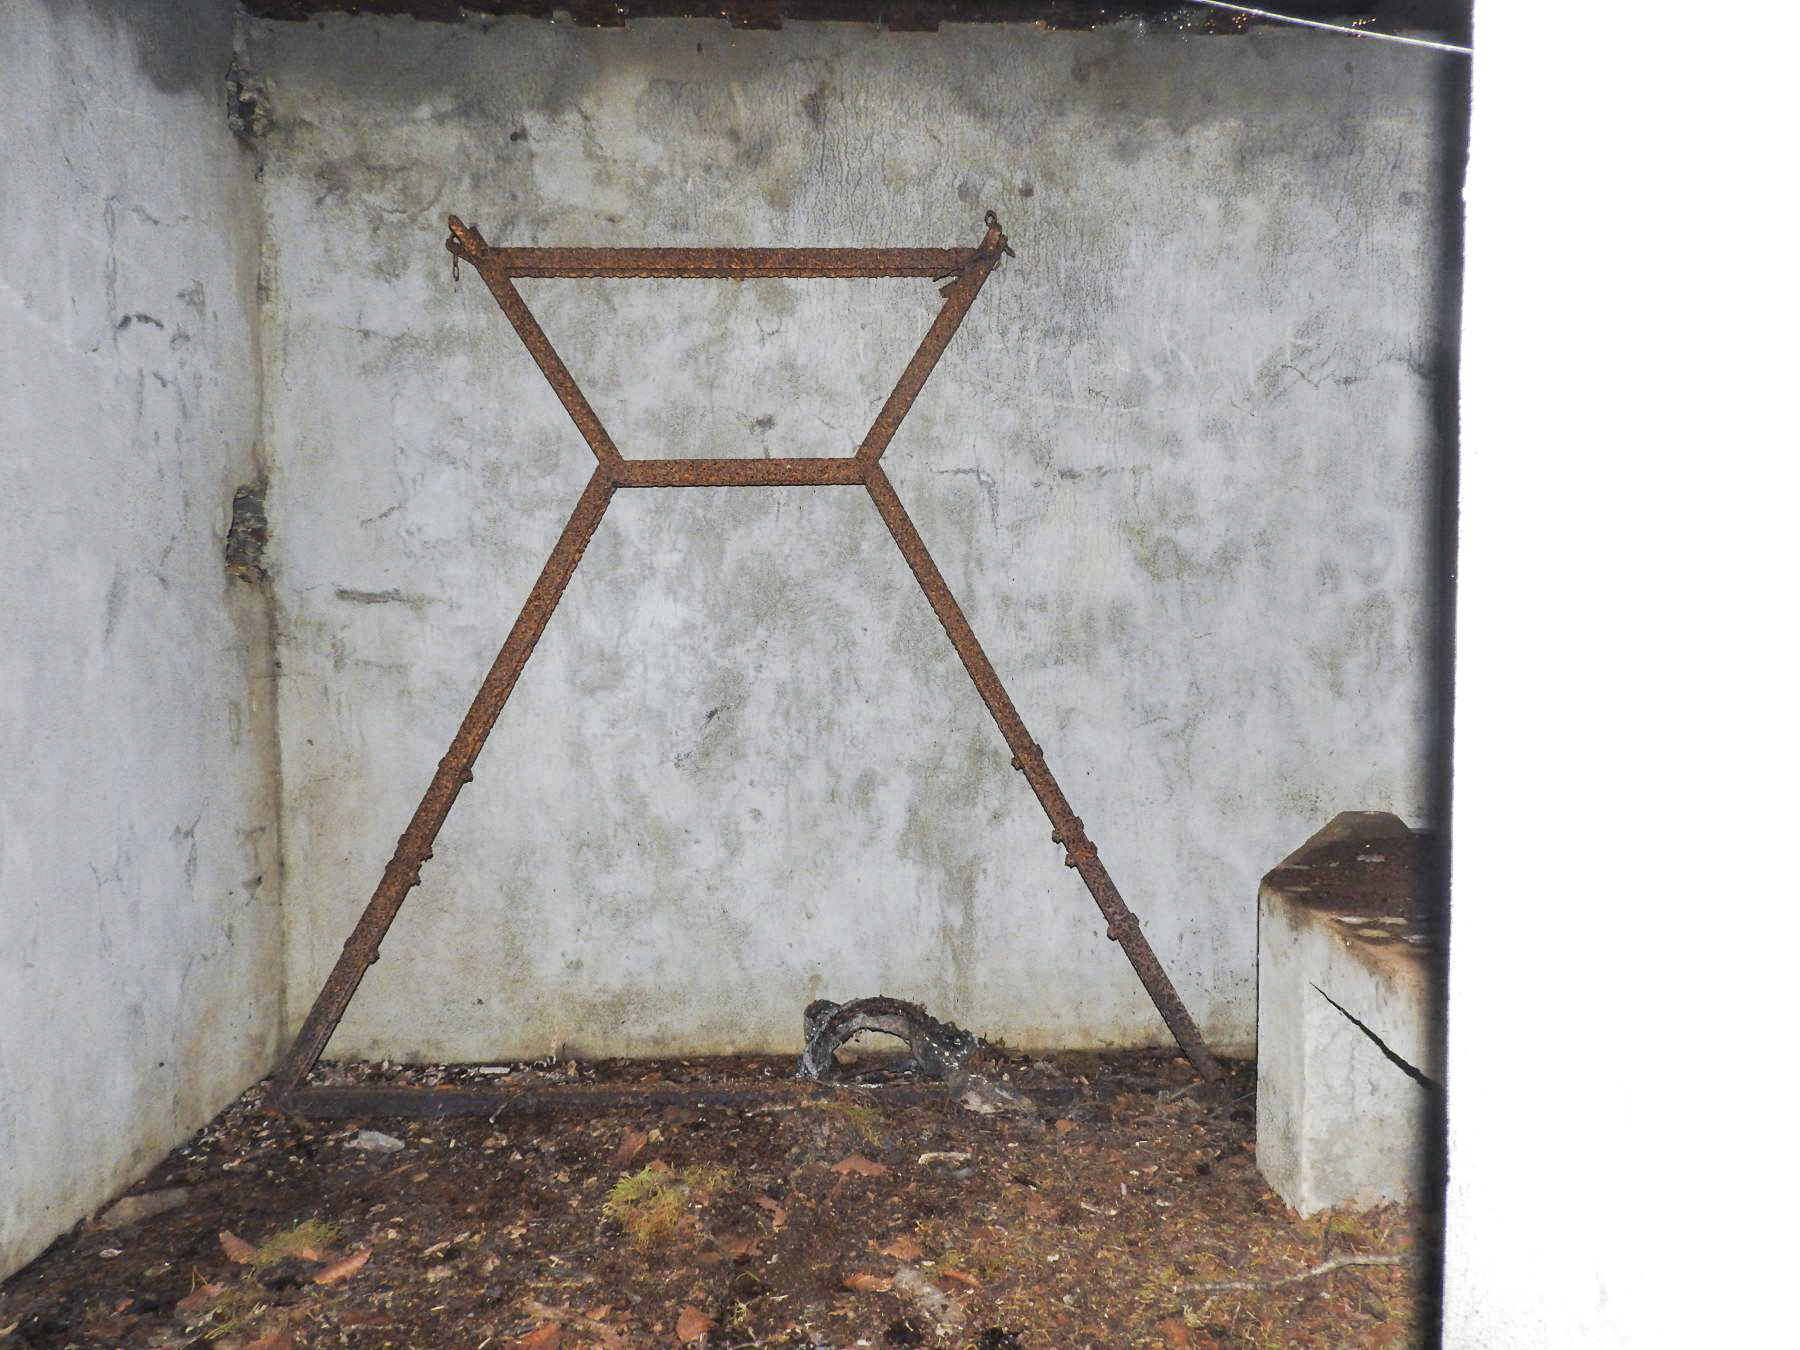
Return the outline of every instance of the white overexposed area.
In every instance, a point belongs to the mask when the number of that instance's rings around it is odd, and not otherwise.
[[[1457,611],[1445,1345],[1458,1348],[1780,1346],[1795,1332],[1772,1314],[1791,1284],[1795,1122],[1792,978],[1796,884],[1783,856],[1795,829],[1796,456],[1791,72],[1800,19],[1789,5],[1740,6],[1729,21],[1679,24],[1642,6],[1591,6],[1582,15],[1490,1],[1477,6],[1462,377],[1463,441]]]

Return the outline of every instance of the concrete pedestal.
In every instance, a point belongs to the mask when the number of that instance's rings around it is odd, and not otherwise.
[[[1386,813],[1343,812],[1264,878],[1259,897],[1257,1162],[1269,1184],[1300,1214],[1405,1201],[1421,1191],[1441,1128],[1440,928],[1433,910],[1440,890],[1432,842]]]

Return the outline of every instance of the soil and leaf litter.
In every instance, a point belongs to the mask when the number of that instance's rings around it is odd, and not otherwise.
[[[985,1070],[1002,1095],[882,1094],[898,1062],[862,1053],[853,1084],[795,1082],[751,1108],[674,1106],[561,1115],[301,1121],[272,1110],[253,1088],[114,1206],[68,1235],[0,1288],[0,1346],[403,1347],[824,1347],[1409,1346],[1424,1339],[1416,1215],[1401,1208],[1299,1219],[1262,1183],[1253,1159],[1254,1067],[1239,1065],[1209,1083],[1171,1051],[1029,1057],[990,1050]],[[439,1067],[323,1066],[336,1082],[414,1084],[457,1081],[766,1084],[792,1074],[792,1060],[733,1059]]]

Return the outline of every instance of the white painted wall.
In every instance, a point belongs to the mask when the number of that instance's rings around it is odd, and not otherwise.
[[[1514,4],[1479,5],[1466,276],[1449,1047],[1450,1132],[1445,1344],[1459,1350],[1792,1345],[1793,1102],[1794,806],[1795,592],[1794,263],[1792,64],[1800,23],[1791,4],[1738,5],[1727,22],[1674,23],[1642,6],[1595,6],[1583,20]]]
[[[224,129],[222,81],[231,56],[231,8],[223,3],[140,5],[11,0],[0,6],[0,512],[0,1090],[0,1276],[9,1272],[199,1126],[268,1066],[279,1031],[281,965],[267,600],[225,573],[221,549],[233,489],[257,475],[256,219],[251,160]]]
[[[456,211],[500,244],[964,244],[993,206],[1016,241],[888,455],[889,471],[1073,802],[1209,1038],[1241,1050],[1253,1041],[1257,878],[1340,808],[1389,809],[1417,822],[1428,808],[1434,422],[1443,67],[1372,45],[1289,31],[1215,39],[966,27],[922,37],[799,23],[771,35],[682,22],[599,32],[520,20],[456,26],[367,19],[247,26],[246,63],[268,94],[266,372],[277,558],[291,1026],[318,989],[592,464],[478,279],[451,280],[443,218]],[[1167,1036],[1072,872],[867,499],[850,489],[621,492],[331,1051],[402,1058],[795,1048],[807,1001],[888,992],[1020,1045],[1139,1042]],[[627,455],[847,453],[940,304],[928,283],[537,283],[526,288]]]

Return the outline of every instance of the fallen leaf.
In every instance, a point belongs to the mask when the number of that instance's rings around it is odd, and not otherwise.
[[[1163,1336],[1170,1346],[1185,1347],[1189,1342],[1189,1330],[1180,1317],[1170,1317],[1157,1324],[1155,1329]]]
[[[215,1282],[208,1282],[197,1287],[176,1302],[176,1310],[185,1312],[202,1306],[225,1290],[223,1284]]]
[[[771,1214],[772,1226],[777,1229],[781,1228],[785,1223],[787,1218],[787,1212],[784,1207],[774,1200],[766,1196],[758,1196],[756,1203]]]
[[[879,1249],[880,1253],[902,1261],[915,1261],[923,1257],[923,1248],[911,1235],[903,1234],[896,1237]]]
[[[947,1267],[939,1268],[937,1273],[941,1278],[948,1279],[961,1284],[971,1289],[978,1289],[982,1287],[980,1281],[974,1276],[962,1271]]]
[[[853,1153],[832,1166],[831,1171],[848,1176],[852,1174],[868,1177],[880,1177],[888,1174],[889,1170],[885,1165],[873,1161],[858,1153]]]
[[[620,1165],[630,1162],[645,1147],[649,1140],[648,1132],[628,1127],[611,1158],[612,1165]]]
[[[315,1283],[321,1285],[332,1285],[346,1280],[358,1272],[368,1261],[372,1253],[372,1249],[365,1248],[335,1263],[316,1273],[313,1277]]]
[[[294,1343],[291,1335],[285,1331],[277,1331],[268,1334],[247,1345],[244,1350],[293,1350]]]
[[[218,1239],[227,1258],[233,1262],[241,1264],[248,1262],[257,1249],[252,1244],[228,1230],[219,1232]]]
[[[721,1249],[729,1256],[735,1258],[751,1257],[760,1254],[761,1238],[756,1235],[745,1235],[741,1236],[728,1236],[720,1240]]]
[[[893,1286],[892,1277],[879,1276],[871,1273],[857,1272],[844,1277],[842,1282],[847,1288],[864,1292],[885,1292]]]
[[[562,1331],[560,1324],[553,1321],[544,1323],[526,1335],[513,1341],[512,1345],[520,1350],[554,1350],[561,1345]]]
[[[1075,1122],[1065,1118],[1056,1120],[1054,1128],[1057,1133],[1065,1135],[1075,1130],[1077,1126]]]
[[[694,1305],[683,1305],[676,1326],[676,1333],[679,1341],[684,1344],[698,1341],[705,1338],[715,1325],[714,1321]]]

